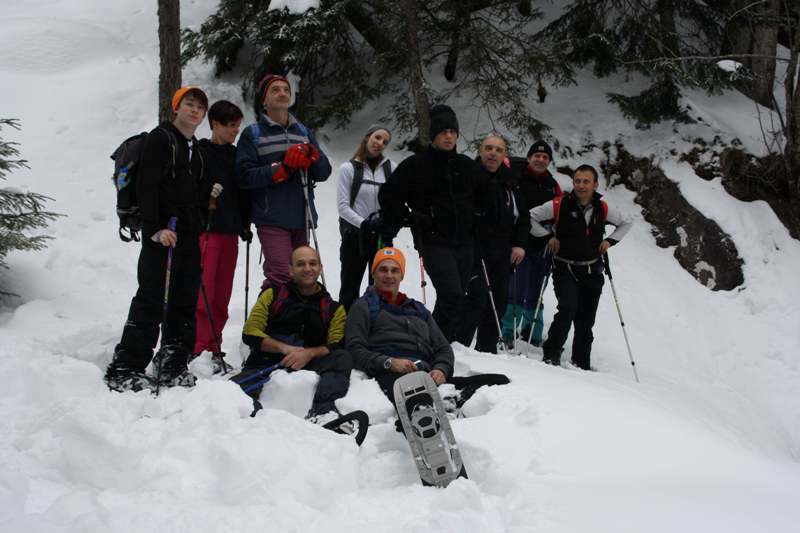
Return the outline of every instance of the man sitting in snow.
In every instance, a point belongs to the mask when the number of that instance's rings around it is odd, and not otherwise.
[[[371,273],[374,279],[374,286],[369,287],[363,296],[354,302],[346,321],[346,339],[347,349],[352,355],[355,367],[375,379],[386,396],[393,402],[393,386],[395,381],[404,374],[425,369],[437,385],[451,383],[461,392],[457,404],[458,408],[468,400],[480,386],[487,385],[508,384],[508,378],[501,374],[486,374],[467,377],[454,377],[454,354],[452,348],[430,313],[423,304],[398,291],[404,276],[406,260],[402,252],[396,248],[387,247],[378,251],[373,260]]]
[[[311,247],[303,245],[292,250],[289,268],[291,280],[274,288],[268,288],[260,295],[244,325],[243,340],[252,350],[240,374],[231,378],[257,400],[265,380],[260,384],[246,378],[277,363],[289,371],[305,369],[317,372],[320,378],[307,418],[321,424],[337,418],[339,414],[334,402],[347,393],[352,362],[350,355],[341,348],[346,316],[345,308],[336,302],[318,281],[322,268],[319,254]]]

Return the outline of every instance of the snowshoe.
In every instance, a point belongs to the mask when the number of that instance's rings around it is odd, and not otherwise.
[[[188,371],[188,362],[189,352],[179,345],[172,344],[168,345],[163,345],[152,359],[156,369],[156,378],[159,386],[173,387],[171,386],[192,387],[196,384],[196,377]]]
[[[395,381],[393,392],[396,408],[416,466],[423,484],[431,486],[445,487],[457,477],[466,477],[466,471],[444,406],[435,383],[428,373],[418,371],[403,376]]]
[[[138,392],[142,390],[154,390],[156,385],[154,380],[142,372],[113,372],[109,371],[103,379],[110,390],[120,392],[128,392],[126,391]]]
[[[364,442],[369,425],[369,419],[367,414],[363,411],[358,410],[343,415],[337,410],[331,410],[324,413],[318,414],[309,413],[305,419],[324,428],[340,434],[349,435],[355,435],[356,444],[360,446]]]

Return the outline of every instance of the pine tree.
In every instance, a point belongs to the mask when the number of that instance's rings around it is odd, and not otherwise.
[[[0,266],[6,267],[5,258],[10,251],[17,250],[39,250],[45,247],[48,236],[26,234],[26,231],[47,227],[47,222],[56,218],[58,214],[44,210],[44,203],[52,198],[37,193],[25,192],[15,188],[0,188]],[[12,170],[22,168],[28,168],[27,161],[23,159],[18,159],[19,153],[17,147],[18,143],[5,141],[0,137],[0,179],[7,179],[6,175]],[[0,119],[0,130],[5,125],[19,130],[19,122],[14,119]],[[11,294],[0,290],[0,294]]]
[[[198,31],[184,30],[184,60],[199,56],[215,63],[217,74],[232,69],[244,51],[249,51],[247,92],[265,71],[284,73],[290,69],[302,79],[295,109],[297,115],[311,127],[332,123],[341,128],[368,100],[391,94],[395,102],[388,114],[400,131],[415,133],[423,122],[423,107],[461,95],[474,101],[476,114],[488,119],[496,129],[507,128],[523,141],[543,134],[547,127],[532,114],[528,103],[536,88],[545,82],[555,85],[572,83],[572,67],[562,58],[560,42],[546,47],[528,31],[531,23],[543,15],[527,2],[516,0],[371,0],[356,2],[349,0],[321,0],[319,7],[298,15],[285,10],[267,11],[268,1],[221,0],[218,12],[207,20]],[[449,84],[438,95],[427,80],[441,67]],[[409,33],[407,10],[415,11],[417,31]]]
[[[593,63],[595,74],[602,77],[621,70],[642,74],[651,80],[652,85],[637,95],[609,93],[608,99],[618,105],[625,116],[636,121],[639,127],[647,127],[651,124],[665,120],[688,121],[689,117],[680,102],[681,90],[685,88],[698,88],[713,94],[730,85],[732,76],[722,70],[709,66],[705,57],[718,55],[723,38],[725,16],[713,5],[689,0],[578,0],[566,8],[562,16],[547,26],[541,33],[542,37],[568,43],[568,57],[577,67]]]

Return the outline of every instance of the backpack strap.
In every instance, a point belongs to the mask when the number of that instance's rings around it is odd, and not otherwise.
[[[353,207],[357,196],[363,182],[364,168],[364,163],[351,159],[350,162],[352,164],[354,171],[350,190],[349,203],[350,207]]]
[[[389,176],[390,176],[392,171],[391,168],[391,162],[387,157],[384,162],[383,162],[381,166],[383,169],[384,177],[384,181],[388,180]]]
[[[276,293],[273,287],[273,300],[269,307],[269,312],[270,316],[280,314],[289,296],[289,289],[288,284],[282,284]]]
[[[177,146],[177,142],[173,134],[164,128],[160,126],[157,128],[162,131],[167,138],[171,151],[171,169],[172,179],[175,180],[176,154]]]
[[[322,322],[325,329],[327,330],[332,319],[335,309],[334,303],[331,297],[328,293],[325,293],[321,299],[320,303],[320,307]]]
[[[556,227],[558,223],[559,217],[560,207],[563,196],[560,195],[553,198],[552,203],[553,201],[553,217],[554,221],[553,226]]]
[[[600,200],[600,204],[602,209],[603,217],[601,221],[599,222],[604,222],[607,220],[608,212],[608,204],[604,200]]]

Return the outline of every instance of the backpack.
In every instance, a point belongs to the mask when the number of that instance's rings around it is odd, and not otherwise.
[[[273,298],[274,298],[269,307],[269,312],[270,316],[274,316],[280,313],[290,298],[290,290],[288,284],[282,284]],[[333,316],[332,308],[333,301],[329,295],[324,295],[320,301],[320,311],[323,327],[328,328]],[[275,293],[274,288],[272,293]]]
[[[116,210],[119,221],[119,237],[124,242],[139,242],[142,223],[136,191],[136,184],[140,161],[144,145],[148,132],[142,132],[123,141],[110,157],[115,164],[112,180],[117,191]],[[158,128],[166,134],[170,144],[172,156],[172,171],[174,176],[176,145],[173,135],[162,128]]]
[[[364,176],[364,163],[353,160],[350,161],[354,169],[354,173],[350,191],[349,202],[350,207],[353,207],[359,191],[363,183],[365,183]],[[387,179],[391,173],[391,163],[388,158],[380,165],[383,169],[385,179]],[[376,185],[381,185],[375,181],[367,180],[366,183]]]
[[[563,193],[562,195],[556,196],[553,200],[553,224],[554,232],[557,227],[559,216],[561,202],[564,197]],[[608,204],[604,200],[600,200],[600,204],[602,209],[603,215],[603,219],[596,222],[603,222],[607,220],[608,210]]]

